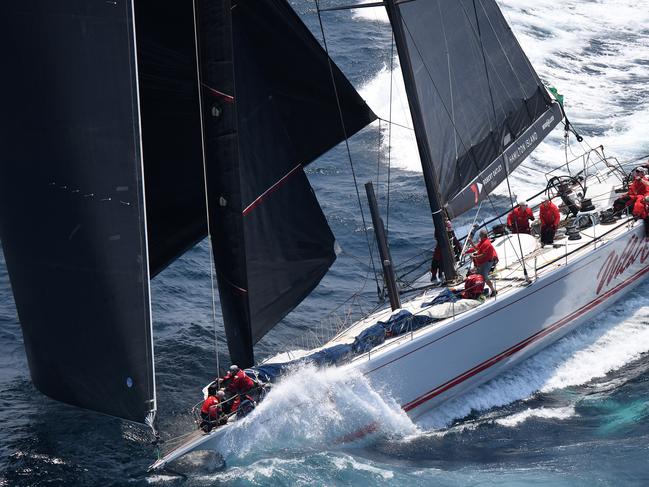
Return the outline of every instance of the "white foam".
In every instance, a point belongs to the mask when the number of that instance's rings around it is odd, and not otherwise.
[[[423,416],[417,423],[422,427],[432,429],[444,429],[454,421],[476,411],[480,412],[530,398],[538,392],[549,393],[566,387],[583,385],[623,366],[649,350],[649,310],[646,297],[638,292],[634,297],[628,298],[602,314],[590,325],[585,325],[553,345],[530,358],[510,371],[462,396],[443,404],[438,408]],[[629,308],[638,310],[620,323],[620,318]]]
[[[353,437],[358,431],[371,426],[376,427],[378,433],[392,435],[414,434],[416,427],[391,397],[377,393],[362,374],[353,376],[336,368],[319,369],[307,365],[286,377],[274,387],[266,399],[248,417],[228,428],[219,445],[218,449],[228,461],[246,456],[253,451],[256,455],[264,451],[293,450],[319,450],[341,447],[341,439]]]
[[[516,413],[506,417],[494,420],[494,422],[502,426],[509,427],[514,427],[518,426],[522,423],[531,418],[536,418],[555,419],[562,420],[567,419],[575,415],[575,409],[572,405],[567,407],[557,408],[546,408],[542,407],[538,408],[529,408],[524,411]]]
[[[373,474],[379,477],[383,480],[390,480],[394,478],[394,471],[383,468],[380,468],[360,461],[348,455],[345,455],[341,457],[335,457],[333,460],[334,465],[340,470],[349,470],[347,469]]]
[[[368,7],[356,9],[352,10],[353,18],[357,19],[373,21],[377,22],[388,23],[389,19],[385,8],[381,6],[382,7]],[[364,0],[357,2],[358,4],[373,3],[375,0]]]
[[[387,148],[391,148],[390,158],[393,167],[409,171],[421,171],[421,166],[410,114],[404,83],[400,67],[395,59],[395,69],[391,72],[388,66],[384,66],[375,77],[360,89],[360,94],[379,117],[385,120],[392,120],[393,124],[389,128],[387,123],[381,123],[381,149],[387,158]],[[392,113],[390,113],[390,85],[392,77]]]

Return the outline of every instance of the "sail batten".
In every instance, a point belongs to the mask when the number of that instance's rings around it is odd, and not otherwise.
[[[399,54],[409,56],[419,110],[424,114],[425,143],[430,151],[433,168],[439,187],[439,197],[444,204],[458,200],[458,195],[474,182],[488,175],[487,169],[533,125],[537,123],[552,108],[552,101],[519,45],[494,0],[416,0],[407,2],[394,2],[399,14],[396,18],[405,35]],[[448,208],[454,216],[469,209],[454,203]],[[483,197],[493,188],[483,181],[477,181],[486,191]],[[544,130],[536,133],[545,137],[549,131]],[[503,176],[515,167],[508,167]]]

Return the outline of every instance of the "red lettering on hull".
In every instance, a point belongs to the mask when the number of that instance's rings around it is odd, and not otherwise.
[[[621,254],[618,255],[617,251],[613,251],[609,253],[604,262],[597,275],[599,280],[596,290],[597,295],[616,278],[621,275],[630,267],[638,261],[643,264],[649,257],[649,238],[640,239],[637,235],[632,235]]]

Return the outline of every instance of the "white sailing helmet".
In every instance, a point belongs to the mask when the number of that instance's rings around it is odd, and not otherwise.
[[[524,199],[519,199],[517,203],[520,206],[527,206],[527,201]]]
[[[229,369],[231,373],[235,374],[240,370],[238,366],[233,364],[234,365],[231,365]]]
[[[221,389],[217,391],[216,396],[220,398],[221,399],[225,397],[225,393],[224,389]]]

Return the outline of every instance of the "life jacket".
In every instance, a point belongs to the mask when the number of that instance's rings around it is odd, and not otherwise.
[[[550,227],[555,229],[558,227],[560,219],[560,213],[558,208],[555,204],[550,201],[548,201],[541,204],[539,211],[539,216],[542,228],[546,227]]]
[[[645,196],[637,196],[633,205],[632,212],[633,216],[639,219],[643,219],[649,217],[649,212],[647,207],[647,203],[645,200]]]
[[[201,407],[201,413],[208,416],[211,419],[216,419],[218,416],[220,411],[220,407],[219,405],[220,401],[218,397],[214,396],[208,396],[204,401]]]
[[[473,274],[466,277],[464,284],[464,289],[461,294],[462,299],[477,299],[482,293],[484,289],[485,283],[484,277],[479,274]]]
[[[233,378],[227,388],[230,391],[241,394],[246,392],[254,386],[254,382],[251,378],[247,376],[243,370],[240,370]]]
[[[507,220],[507,224],[510,228],[513,231],[521,233],[529,233],[529,221],[534,220],[534,216],[532,210],[527,206],[524,211],[521,207],[515,207],[509,214]]]

